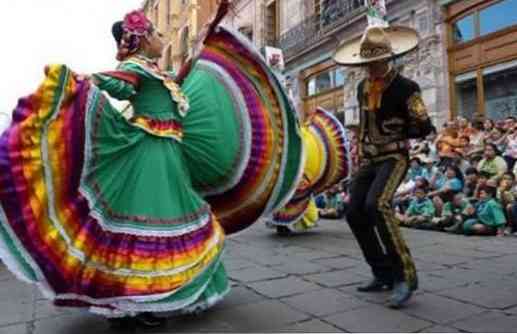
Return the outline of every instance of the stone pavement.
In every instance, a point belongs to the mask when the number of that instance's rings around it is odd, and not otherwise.
[[[391,310],[382,305],[390,294],[362,294],[355,291],[356,285],[370,278],[369,268],[364,264],[356,243],[344,221],[323,221],[317,229],[311,232],[286,238],[277,236],[261,223],[228,239],[225,261],[234,288],[224,301],[201,315],[171,318],[165,327],[159,330],[136,330],[128,333],[233,332],[513,332],[517,331],[517,238],[470,237],[404,229],[419,271],[420,289],[408,308],[399,311]],[[84,312],[55,309],[34,289],[18,281],[0,264],[0,334],[52,334],[115,333],[102,318]]]

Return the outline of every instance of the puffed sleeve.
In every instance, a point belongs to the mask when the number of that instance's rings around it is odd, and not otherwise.
[[[122,63],[116,71],[104,72],[93,74],[93,76],[99,89],[106,91],[111,96],[119,100],[128,100],[137,93],[138,88],[140,81],[140,75],[137,67],[130,64],[126,64]]]
[[[407,105],[409,121],[408,134],[408,138],[421,138],[425,137],[431,133],[433,126],[427,112],[427,109],[423,100],[420,88],[417,83],[412,83],[409,90],[409,95],[407,99]]]

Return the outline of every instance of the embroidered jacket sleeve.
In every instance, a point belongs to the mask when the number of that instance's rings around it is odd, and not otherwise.
[[[427,110],[421,94],[421,91],[417,83],[411,82],[408,97],[406,102],[408,111],[409,125],[407,130],[407,134],[409,138],[422,138],[426,136],[431,133],[432,129],[432,124],[427,112]]]
[[[131,64],[122,63],[116,71],[103,72],[92,74],[96,81],[98,88],[106,92],[111,96],[119,100],[128,100],[137,93],[140,80],[140,76],[139,72],[141,71],[138,67]]]

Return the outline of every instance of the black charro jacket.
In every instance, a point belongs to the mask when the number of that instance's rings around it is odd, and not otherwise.
[[[360,153],[363,158],[382,159],[383,156],[391,156],[396,153],[407,155],[407,149],[390,150],[383,152],[389,143],[401,143],[413,138],[423,138],[431,132],[433,127],[422,98],[420,88],[416,82],[402,76],[394,70],[387,74],[385,87],[382,96],[379,110],[368,110],[368,98],[370,82],[367,78],[358,85],[358,98],[360,110],[360,129],[359,133]],[[370,154],[372,145],[383,153]]]

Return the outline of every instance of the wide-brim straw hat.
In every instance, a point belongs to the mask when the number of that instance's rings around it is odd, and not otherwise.
[[[339,46],[332,58],[339,64],[349,66],[358,66],[377,61],[395,58],[403,55],[411,51],[417,47],[419,39],[417,31],[409,27],[399,26],[391,26],[386,28],[380,27],[368,27],[361,37],[344,43]]]

